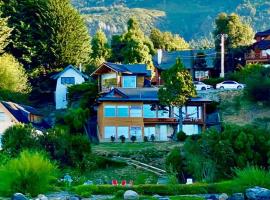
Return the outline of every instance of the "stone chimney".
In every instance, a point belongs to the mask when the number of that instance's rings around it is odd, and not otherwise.
[[[157,52],[157,58],[158,64],[161,64],[162,62],[162,58],[163,54],[162,49],[158,49]]]

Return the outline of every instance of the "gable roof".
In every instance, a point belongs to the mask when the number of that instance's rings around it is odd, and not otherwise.
[[[255,37],[259,37],[258,36],[260,37],[265,36],[269,36],[270,34],[270,29],[265,31],[259,32],[258,31],[255,35]]]
[[[151,70],[147,70],[147,65],[145,64],[119,64],[107,62],[104,62],[101,66],[92,73],[91,76],[96,75],[97,75],[99,70],[104,67],[107,67],[116,72],[127,74],[141,75],[150,76],[151,76]]]
[[[115,88],[108,93],[103,95],[103,96],[98,99],[99,102],[108,101],[144,101],[142,102],[148,101],[155,102],[159,101],[158,94],[158,92],[159,88],[155,88],[153,87],[151,88]],[[211,100],[202,98],[201,97],[198,97],[194,98],[190,98],[190,101],[193,102],[211,102]]]
[[[156,54],[153,58],[153,62],[156,68],[163,70],[166,70],[170,68],[176,63],[176,59],[179,58],[180,58],[182,62],[186,69],[190,69],[193,67],[193,63],[196,57],[197,53],[203,53],[206,55],[205,58],[207,66],[207,68],[213,68],[214,66],[214,62],[216,55],[215,49],[207,49],[203,50],[194,50],[174,51],[170,52],[164,51],[162,51],[162,57],[160,65],[158,62],[158,54]]]
[[[68,65],[65,69],[58,73],[52,76],[51,77],[51,78],[56,80],[57,79],[63,75],[64,73],[70,69],[74,70],[76,73],[80,74],[83,78],[88,79],[89,79],[89,75],[88,77],[87,75],[83,73],[75,67],[72,65]]]
[[[266,50],[270,48],[270,40],[262,40],[253,44],[253,47],[257,48],[261,50]]]

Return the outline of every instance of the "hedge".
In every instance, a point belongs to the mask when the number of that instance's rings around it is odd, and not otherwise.
[[[223,182],[210,184],[197,183],[190,185],[179,184],[175,185],[153,185],[155,184],[136,185],[132,187],[117,186],[107,185],[81,185],[74,188],[76,194],[80,195],[88,193],[93,194],[101,194],[106,195],[115,194],[121,190],[125,191],[131,189],[142,195],[152,195],[156,194],[163,195],[188,195],[201,194],[222,193],[226,193],[231,194],[235,192],[241,192],[239,191],[234,191],[233,183],[234,182],[230,181]]]

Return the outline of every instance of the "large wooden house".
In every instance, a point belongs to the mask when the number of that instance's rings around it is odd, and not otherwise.
[[[149,138],[153,135],[157,141],[166,141],[173,137],[179,129],[179,115],[182,114],[183,122],[182,130],[189,135],[202,133],[200,132],[206,128],[206,105],[211,101],[203,98],[191,98],[183,108],[181,113],[178,108],[170,107],[165,107],[161,109],[159,105],[158,92],[158,88],[149,86],[151,74],[149,70],[147,70],[146,65],[125,65],[108,63],[104,63],[91,75],[99,80],[99,88],[102,96],[98,99],[97,126],[98,136],[100,141],[110,141],[112,135],[117,139],[123,135],[126,139],[130,139],[132,135],[136,137],[138,141],[142,141],[145,136]]]
[[[256,41],[250,48],[248,53],[245,54],[246,65],[247,64],[257,63],[266,64],[270,64],[270,29],[265,31],[256,33],[254,38]]]

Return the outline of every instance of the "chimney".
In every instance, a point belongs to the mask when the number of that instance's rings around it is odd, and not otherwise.
[[[163,57],[162,53],[163,55],[162,49],[158,49],[157,52],[158,65],[159,64],[161,64],[162,60],[162,55]]]

